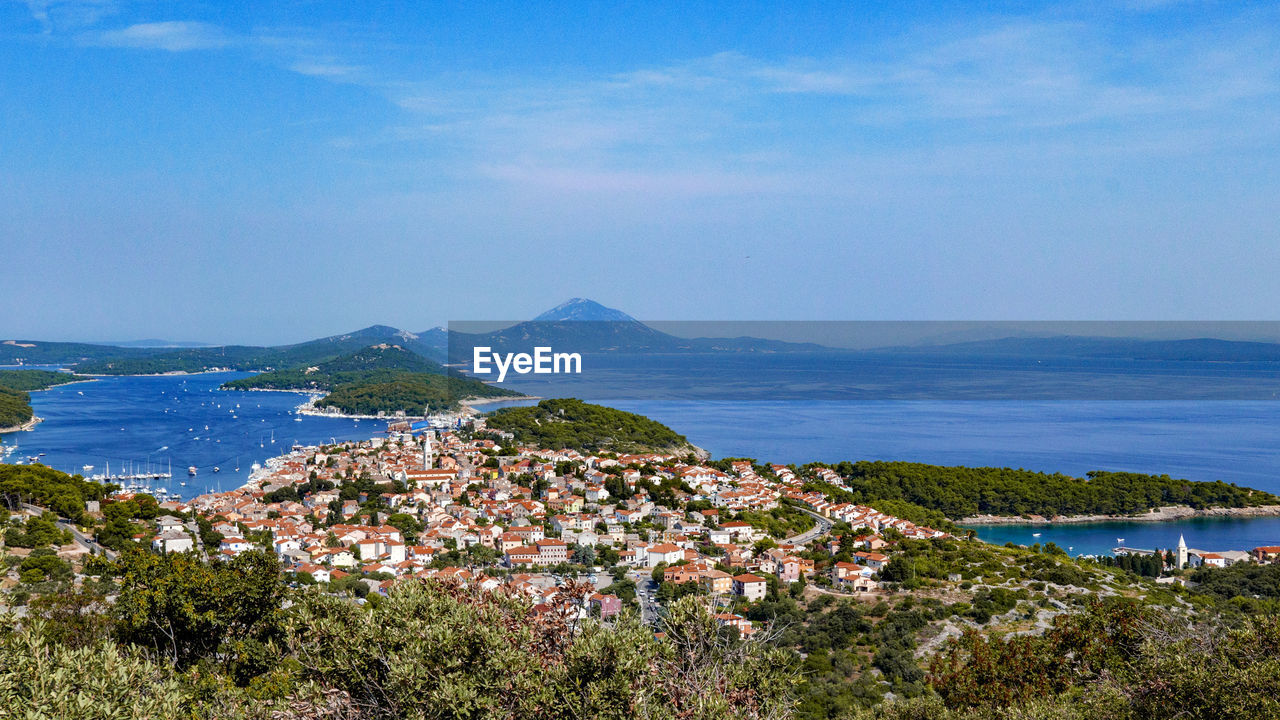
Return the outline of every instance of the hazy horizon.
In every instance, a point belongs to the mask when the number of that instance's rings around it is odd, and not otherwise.
[[[1162,340],[1212,339],[1234,341],[1280,343],[1280,322],[1243,321],[839,321],[775,320],[771,321],[653,320],[636,319],[652,328],[682,338],[723,338],[750,337],[801,343],[815,343],[833,348],[862,350],[883,348],[939,345],[1011,338],[1046,338],[1063,337]],[[255,344],[235,341],[217,343],[155,338],[119,341],[66,338],[20,338],[0,337],[0,341],[77,342],[116,346],[181,348]],[[443,329],[465,333],[480,333],[507,328],[530,320],[450,321]],[[292,337],[261,344],[268,346],[286,345],[352,333],[386,323],[371,323],[357,328],[348,328],[318,336]],[[403,331],[418,334],[437,328],[394,328]]]

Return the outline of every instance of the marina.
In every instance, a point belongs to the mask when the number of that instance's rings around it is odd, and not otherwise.
[[[253,470],[288,447],[366,438],[372,424],[336,417],[296,415],[295,410],[305,395],[284,392],[254,393],[219,390],[221,383],[249,374],[228,372],[193,375],[103,377],[90,384],[56,387],[32,395],[39,414],[48,420],[29,432],[0,435],[0,449],[6,463],[39,464],[94,480],[118,485],[126,492],[147,492],[157,496],[190,498],[200,494],[239,487]]]

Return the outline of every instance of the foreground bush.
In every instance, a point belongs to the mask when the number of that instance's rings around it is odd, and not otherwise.
[[[276,591],[255,559],[213,568],[185,559],[157,560],[125,557],[114,566],[129,583],[111,608],[94,595],[77,591],[43,603],[35,615],[20,621],[7,617],[0,636],[0,718],[91,720],[214,718],[233,720],[318,720],[464,718],[637,718],[699,720],[784,718],[790,715],[795,673],[790,654],[718,628],[708,609],[693,598],[672,605],[661,640],[629,614],[610,626],[569,613],[586,589],[573,587],[554,605],[536,612],[525,598],[499,590],[488,592],[435,582],[407,581],[396,586],[387,597],[363,605],[317,592],[299,593],[290,607],[263,601]],[[259,591],[231,598],[230,589]],[[271,627],[273,636],[263,639],[257,629]]]
[[[1053,629],[1039,637],[982,637],[972,633],[950,643],[931,663],[930,682],[937,695],[894,703],[850,715],[855,720],[1155,720],[1280,719],[1280,617],[1247,619],[1242,626],[1230,629],[1205,625],[1189,625],[1122,599],[1091,605],[1085,612],[1060,618]]]
[[[630,614],[610,627],[588,620],[581,626],[555,612],[535,615],[524,600],[514,596],[429,582],[409,582],[398,585],[383,602],[362,607],[318,593],[306,596],[293,619],[291,653],[302,664],[304,677],[346,692],[364,715],[391,718],[688,718],[768,718],[788,716],[794,674],[788,654],[766,645],[719,632],[709,612],[692,597],[672,605],[665,627],[668,640],[658,640]]]

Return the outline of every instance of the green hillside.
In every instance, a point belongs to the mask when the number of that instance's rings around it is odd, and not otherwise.
[[[400,345],[421,352],[417,337],[388,326],[376,325],[358,331],[291,345],[270,347],[248,346],[223,346],[168,350],[141,355],[128,349],[121,349],[120,353],[92,359],[75,366],[78,373],[116,375],[153,374],[173,372],[199,372],[217,368],[245,371],[306,367],[323,363],[377,344]]]
[[[33,416],[29,395],[25,392],[11,389],[0,385],[0,429],[16,427],[28,422]]]
[[[379,344],[314,365],[272,371],[224,383],[223,389],[332,390],[341,385],[357,383],[363,384],[388,382],[405,373],[444,374],[444,367],[397,345]]]
[[[225,383],[222,389],[235,390],[271,389],[279,390],[330,391],[329,395],[317,403],[318,408],[333,408],[345,413],[367,415],[402,412],[408,415],[421,415],[431,412],[458,409],[458,400],[475,397],[520,396],[514,392],[471,379],[445,375],[445,369],[440,365],[398,345],[380,343],[315,364],[273,371]]]
[[[950,467],[907,462],[862,461],[828,465],[842,476],[850,491],[843,493],[852,502],[903,501],[941,512],[948,518],[959,519],[980,514],[1015,516],[1031,514],[1046,515],[1132,515],[1162,506],[1184,505],[1196,508],[1219,507],[1247,507],[1280,503],[1280,499],[1268,493],[1221,482],[1199,482],[1172,478],[1166,475],[1096,471],[1083,478],[1018,469],[982,467]]]
[[[29,391],[43,390],[55,386],[90,379],[83,376],[69,373],[44,370],[0,370],[0,385],[14,390]]]
[[[460,400],[469,398],[520,397],[519,393],[466,378],[424,373],[399,373],[385,381],[363,381],[336,386],[331,393],[315,404],[320,408],[334,408],[344,413],[368,415],[383,412],[390,414],[401,411],[408,415],[422,415],[432,412],[458,409]]]
[[[686,438],[660,423],[640,415],[598,405],[589,404],[577,399],[547,399],[531,407],[508,408],[496,411],[489,416],[487,423],[490,428],[513,433],[517,441],[547,448],[564,448],[585,451],[639,452],[654,451],[687,452],[695,449]]]
[[[0,429],[19,426],[31,420],[33,415],[28,392],[46,389],[53,386],[87,379],[83,377],[67,373],[39,370],[2,370],[0,374]]]
[[[68,364],[111,357],[126,358],[154,355],[164,350],[156,348],[129,348],[116,346],[81,343],[51,342],[24,340],[2,340],[0,344],[0,364],[7,365],[16,364],[39,365],[44,364],[51,365]]]

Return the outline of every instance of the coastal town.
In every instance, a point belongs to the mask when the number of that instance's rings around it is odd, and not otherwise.
[[[384,434],[366,441],[295,448],[270,460],[239,488],[159,503],[154,522],[133,521],[133,541],[161,553],[193,553],[212,560],[226,560],[255,549],[273,552],[291,582],[350,592],[361,604],[409,579],[444,579],[491,590],[500,588],[527,597],[537,612],[565,612],[556,599],[575,583],[590,583],[572,612],[608,620],[630,606],[648,623],[656,619],[664,603],[691,593],[707,597],[715,604],[717,622],[748,635],[760,629],[744,612],[753,603],[797,587],[874,602],[894,588],[885,569],[901,541],[953,538],[949,533],[861,505],[837,500],[816,488],[844,489],[843,477],[831,469],[754,464],[747,460],[709,462],[692,455],[591,453],[520,445],[509,433],[487,428],[483,417],[453,418],[446,428],[439,422],[394,422]],[[1278,561],[1280,547],[1214,552],[1190,549],[1183,544],[1164,561],[1170,569]],[[109,499],[115,504],[136,499],[135,490],[121,489]],[[79,552],[109,552],[81,535]],[[1154,551],[1120,549],[1138,557]]]
[[[41,627],[70,603],[123,629],[141,593],[187,594],[205,610],[190,615],[182,603],[151,606],[152,612],[175,613],[194,631],[209,613],[235,616],[242,602],[224,594],[241,582],[278,594],[270,607],[318,606],[373,619],[384,629],[402,605],[445,594],[455,603],[509,603],[513,633],[551,628],[587,643],[595,632],[636,633],[637,643],[663,642],[692,607],[706,618],[705,632],[747,652],[778,651],[808,672],[795,692],[799,718],[822,718],[921,692],[926,681],[940,693],[953,692],[937,668],[979,638],[1035,638],[1052,656],[1061,625],[1098,612],[1134,612],[1134,600],[1164,617],[1187,621],[1212,601],[1215,612],[1264,612],[1270,601],[1253,590],[1280,568],[1280,546],[1216,552],[1180,545],[1165,551],[1119,548],[1115,555],[1073,558],[1052,543],[992,545],[933,510],[901,501],[859,501],[858,468],[847,463],[786,465],[741,458],[712,459],[680,437],[679,446],[619,449],[622,419],[641,424],[642,418],[610,411],[611,424],[594,425],[595,437],[610,437],[610,449],[549,447],[497,426],[499,415],[397,420],[370,439],[293,446],[256,468],[240,487],[183,498],[153,495],[142,485],[105,485],[38,465],[8,466],[7,510],[0,508],[7,573],[0,581],[2,609]],[[230,669],[238,667],[235,653],[214,643],[206,652]],[[262,652],[288,652],[280,645],[263,646]]]
[[[812,582],[833,593],[871,595],[880,591],[879,575],[896,540],[950,537],[947,533],[859,505],[831,501],[823,493],[803,490],[806,481],[790,467],[731,460],[724,471],[687,457],[665,454],[593,454],[517,445],[509,434],[486,429],[482,418],[459,430],[439,430],[424,422],[393,424],[382,438],[324,446],[300,447],[271,460],[240,488],[160,504],[161,510],[201,519],[199,523],[164,514],[133,538],[159,552],[194,552],[225,559],[256,548],[273,550],[286,572],[303,584],[347,584],[364,601],[369,594],[386,595],[394,584],[410,578],[450,578],[487,588],[516,588],[540,608],[553,608],[552,598],[580,574],[595,585],[579,612],[607,619],[629,605],[650,619],[665,600],[695,592],[718,599],[717,621],[750,635],[755,629],[740,608],[792,584]],[[818,569],[808,550],[817,546],[836,553],[848,541],[848,558]],[[818,470],[818,479],[839,487],[840,477],[829,470]],[[130,500],[126,490],[114,496],[117,502]]]

